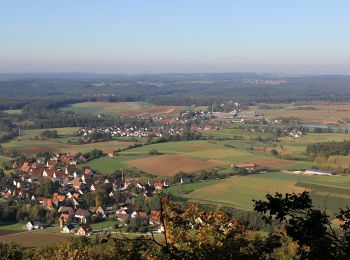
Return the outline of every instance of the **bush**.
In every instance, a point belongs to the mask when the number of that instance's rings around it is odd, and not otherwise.
[[[57,130],[46,130],[44,131],[40,134],[42,138],[56,138],[58,137],[58,133]]]
[[[148,154],[151,155],[159,155],[160,154],[158,150],[154,149],[150,150],[149,150]]]
[[[273,156],[277,156],[278,154],[277,150],[276,149],[272,149],[271,152],[271,153]]]

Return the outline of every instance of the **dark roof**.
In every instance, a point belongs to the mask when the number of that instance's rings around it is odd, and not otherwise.
[[[78,209],[75,214],[76,215],[85,217],[90,216],[90,214],[88,210],[84,209]]]
[[[74,229],[76,227],[72,224],[67,224],[69,225],[64,226],[70,230]]]

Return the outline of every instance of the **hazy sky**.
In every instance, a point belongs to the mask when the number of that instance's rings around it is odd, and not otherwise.
[[[44,72],[67,71],[128,73],[181,72],[229,72],[242,71],[255,72],[350,73],[350,0],[181,0],[57,0],[0,0],[0,72]]]

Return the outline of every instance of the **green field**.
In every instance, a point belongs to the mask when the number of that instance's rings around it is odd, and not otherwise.
[[[20,109],[14,109],[10,110],[5,110],[2,112],[9,114],[21,114],[22,112],[22,110]]]
[[[305,169],[312,166],[314,162],[299,160],[289,160],[273,157],[270,152],[250,150],[248,148],[254,145],[262,147],[267,146],[268,148],[269,144],[258,144],[251,140],[231,140],[227,141],[187,141],[162,143],[149,145],[132,149],[122,152],[114,159],[100,159],[92,162],[91,168],[95,167],[106,172],[111,172],[120,167],[124,166],[123,163],[149,173],[164,176],[169,176],[181,171],[188,172],[192,170],[210,167],[220,167],[229,165],[233,163],[252,162],[265,167],[276,169]],[[148,156],[148,150],[157,149],[161,155],[155,156]]]
[[[62,110],[67,111],[72,111],[76,113],[86,113],[98,115],[103,114],[108,115],[112,115],[133,116],[146,114],[157,115],[163,115],[174,116],[180,114],[178,113],[186,108],[182,106],[160,106],[145,102],[84,102],[82,103],[76,103],[62,109]]]
[[[94,231],[99,230],[111,228],[113,229],[115,224],[118,222],[115,221],[102,221],[104,222],[95,223],[91,224],[92,231],[93,229]]]
[[[0,156],[0,164],[9,160],[10,158],[5,157],[1,155]]]
[[[116,103],[100,102],[84,102],[82,103],[77,103],[69,106],[65,108],[63,108],[63,110],[68,111],[72,111],[76,113],[86,113],[98,115],[99,114],[110,114],[112,115],[119,114],[126,111],[131,110],[139,110],[147,108],[151,108],[155,106],[154,105],[150,103],[144,102],[120,102]]]
[[[21,223],[12,223],[0,222],[0,230],[4,230],[19,231],[24,230],[24,228],[25,224]]]
[[[125,169],[129,169],[130,167],[128,166],[126,161],[135,158],[135,157],[118,156],[118,157],[113,158],[107,157],[103,157],[89,162],[83,165],[83,166],[87,166],[101,173],[108,174],[114,173],[116,170]]]
[[[213,181],[206,184],[192,184],[183,185],[184,189],[183,196],[191,200],[220,205],[230,205],[234,207],[248,210],[252,210],[253,199],[263,199],[266,194],[273,194],[276,192],[301,192],[305,190],[309,190],[316,206],[321,206],[326,205],[329,212],[334,213],[341,207],[350,206],[350,176],[314,176],[298,175],[281,172],[268,173],[245,176],[236,176],[217,182]],[[176,187],[173,187],[169,190],[178,196],[181,192]]]
[[[255,132],[242,130],[242,129],[235,128],[233,129],[223,129],[219,130],[201,131],[201,132],[204,136],[208,136],[216,138],[231,138],[235,136],[241,136],[244,138],[248,139],[260,137],[262,138],[271,137],[272,135],[271,133],[261,132]]]
[[[66,128],[60,128],[40,129],[35,129],[23,130],[21,131],[21,135],[16,139],[22,141],[37,139],[41,139],[40,135],[43,131],[48,130],[56,130],[58,134],[58,137],[53,139],[47,138],[45,139],[60,143],[66,143],[70,138],[75,137],[74,133],[80,129],[77,127],[68,127]]]
[[[111,173],[118,169],[137,168],[146,172],[162,176],[167,176],[172,175],[180,171],[188,172],[192,169],[200,169],[203,161],[203,167],[210,162],[219,167],[235,163],[252,162],[269,168],[282,170],[305,169],[312,167],[315,163],[304,160],[290,160],[273,157],[269,151],[257,150],[249,150],[249,147],[253,146],[270,149],[272,144],[257,143],[251,140],[229,140],[225,141],[190,141],[170,142],[147,145],[121,152],[114,158],[101,158],[90,162],[86,165],[102,173]],[[161,155],[155,156],[148,155],[148,152],[153,149],[158,150]],[[173,166],[171,172],[169,172],[169,166]],[[290,143],[290,147],[293,147],[294,143]],[[300,154],[304,153],[305,145],[303,150]],[[178,161],[184,162],[180,165]],[[180,161],[185,159],[187,161]],[[283,144],[286,145],[287,141]]]
[[[102,173],[111,173],[118,169],[124,169],[137,168],[146,172],[162,176],[169,176],[181,171],[190,172],[205,168],[220,167],[229,165],[234,163],[251,162],[270,168],[282,170],[305,169],[314,166],[313,162],[307,161],[305,154],[306,145],[312,143],[323,141],[339,141],[347,138],[348,134],[308,134],[300,138],[295,139],[287,138],[281,138],[279,142],[275,143],[265,143],[252,140],[253,135],[259,134],[236,129],[229,129],[215,132],[216,133],[228,135],[235,134],[245,134],[243,140],[228,140],[190,141],[170,142],[148,145],[132,149],[122,152],[115,158],[106,158],[98,159],[88,163],[88,166]],[[73,137],[78,128],[56,128],[60,137],[53,139],[42,140],[36,138],[44,129],[23,130],[20,137],[2,144],[4,148],[17,151],[24,154],[33,155],[39,152],[47,151],[62,152],[88,152],[95,148],[105,151],[122,149],[133,143],[120,140],[80,145],[71,145],[66,142]],[[153,149],[158,150],[164,160],[160,160],[158,156],[153,157],[148,155],[148,151]],[[277,149],[282,158],[273,157],[270,152],[271,149]],[[0,156],[0,163],[8,159]],[[289,157],[297,157],[299,160],[290,160]],[[203,167],[198,163],[203,161]],[[177,161],[182,162],[181,166]],[[171,170],[168,169],[172,166]]]

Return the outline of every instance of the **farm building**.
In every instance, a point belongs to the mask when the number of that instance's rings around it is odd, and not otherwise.
[[[231,167],[235,167],[241,169],[252,170],[256,168],[258,166],[254,163],[240,163],[238,164],[232,164]]]
[[[81,223],[85,223],[87,222],[87,218],[90,216],[90,212],[88,210],[82,209],[78,209],[75,214],[75,218],[79,219]]]
[[[62,233],[74,233],[76,229],[74,225],[72,224],[67,224],[69,225],[65,225],[62,230]]]
[[[40,222],[36,221],[29,221],[26,225],[26,229],[29,230],[43,229],[44,228],[44,224]]]
[[[90,225],[84,225],[80,227],[77,232],[76,235],[85,236],[90,236],[92,233],[92,229]]]

